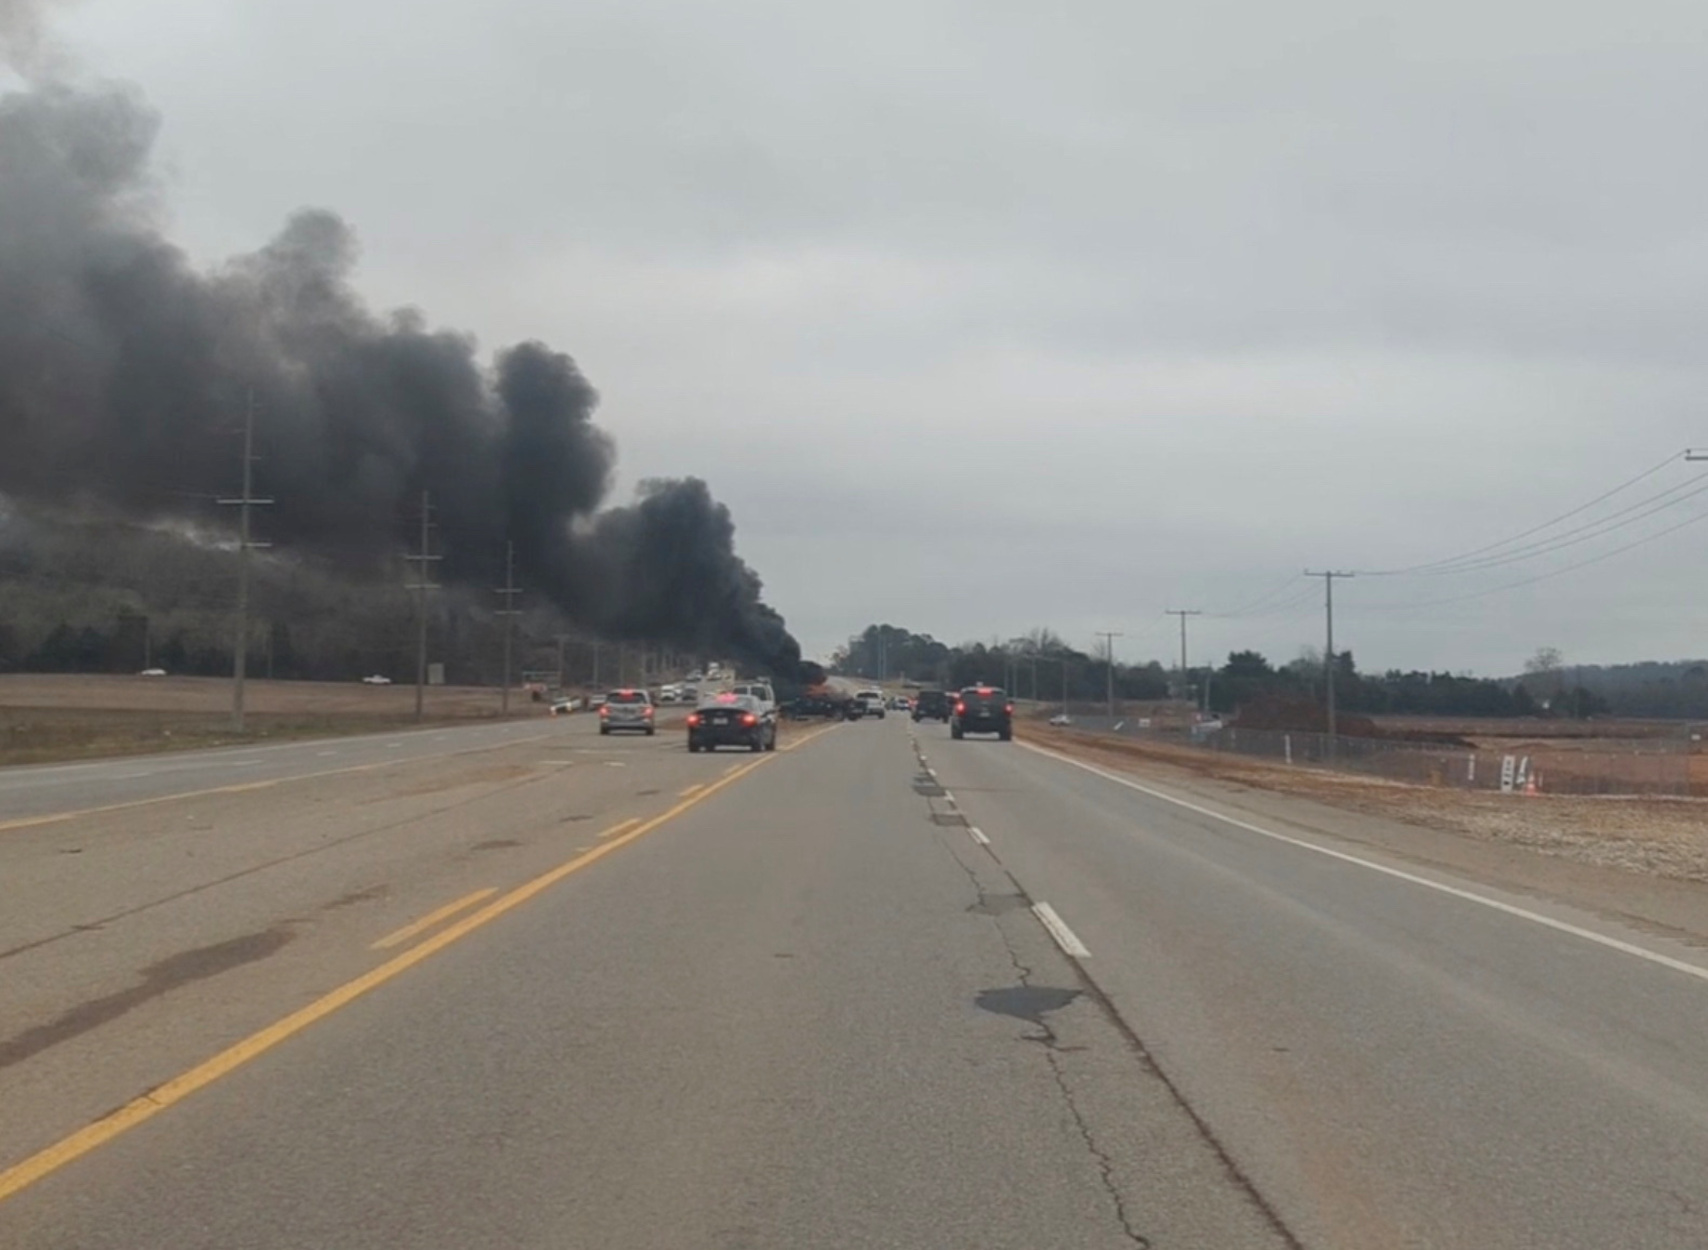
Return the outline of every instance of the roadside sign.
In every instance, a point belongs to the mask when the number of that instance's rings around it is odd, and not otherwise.
[[[1512,755],[1504,755],[1502,761],[1500,780],[1500,791],[1504,794],[1509,794],[1514,792],[1517,758]]]

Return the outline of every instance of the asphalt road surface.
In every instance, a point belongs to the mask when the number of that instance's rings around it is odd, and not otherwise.
[[[894,718],[792,729],[776,754],[688,755],[678,735],[602,740],[584,718],[81,768],[90,784],[53,787],[43,769],[0,774],[13,825],[0,835],[0,1247],[77,1248],[944,1247],[1702,1247],[1708,1240],[1708,963],[1700,952],[1560,905],[1406,865],[1244,809],[1230,816],[1152,783]],[[188,770],[126,779],[121,771],[168,762]],[[222,757],[262,759],[234,777]]]

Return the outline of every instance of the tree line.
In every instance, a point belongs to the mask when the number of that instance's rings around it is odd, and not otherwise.
[[[1076,703],[1103,701],[1111,686],[1117,700],[1187,699],[1212,712],[1225,715],[1258,701],[1322,700],[1326,675],[1321,656],[1308,649],[1289,663],[1276,664],[1255,650],[1232,651],[1223,664],[1193,667],[1184,674],[1153,661],[1135,664],[1115,662],[1073,647],[1046,627],[1011,640],[952,644],[896,626],[873,623],[833,653],[830,671],[865,680],[902,679],[953,689],[981,682],[998,684],[1021,697]],[[1596,716],[1611,713],[1630,716],[1708,715],[1708,664],[1681,665],[1677,674],[1663,682],[1651,671],[1642,687],[1601,679],[1613,670],[1568,670],[1555,650],[1543,648],[1521,678],[1481,678],[1447,672],[1389,670],[1380,674],[1359,672],[1351,651],[1337,652],[1334,676],[1337,706],[1350,713],[1458,717]]]

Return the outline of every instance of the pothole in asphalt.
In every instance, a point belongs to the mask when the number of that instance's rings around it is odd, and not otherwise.
[[[965,827],[968,822],[966,817],[958,812],[933,812],[932,821],[935,825],[951,827]]]
[[[1060,1010],[1081,996],[1082,991],[1078,989],[1020,985],[981,991],[975,996],[975,1005],[986,1011],[1022,1020],[1042,1028],[1044,1015]]]
[[[963,910],[970,914],[996,916],[1004,915],[1028,905],[1024,897],[1017,894],[999,894],[986,897],[983,901],[970,905]]]
[[[517,839],[491,839],[474,844],[470,849],[474,851],[486,851],[504,849],[517,847],[523,844]]]
[[[915,793],[923,797],[935,798],[942,797],[946,793],[942,786],[934,782],[923,783],[915,782],[912,787]]]

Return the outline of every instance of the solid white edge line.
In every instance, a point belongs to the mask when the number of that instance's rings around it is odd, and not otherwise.
[[[972,826],[968,826],[968,832],[973,841],[979,845],[988,846],[991,844],[989,838],[978,827]]]
[[[1033,903],[1031,910],[1060,948],[1069,956],[1078,959],[1089,958],[1091,953],[1061,918],[1047,902]]]
[[[1549,928],[1708,982],[1708,968],[1698,965],[1474,892],[1265,828],[1163,792],[1072,757],[1021,742],[1026,749],[1092,773],[1127,788],[1240,829],[1483,906]]]

